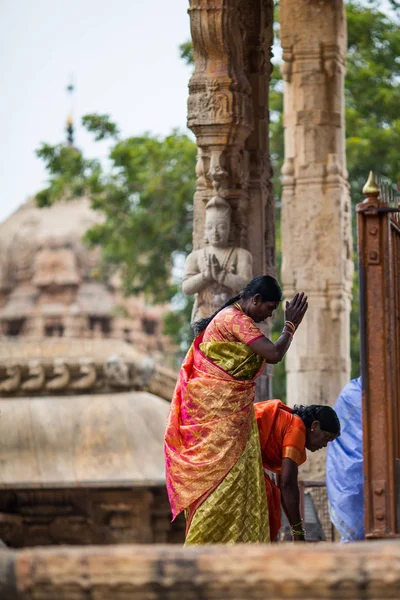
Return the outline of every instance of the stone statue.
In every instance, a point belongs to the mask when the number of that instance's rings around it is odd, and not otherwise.
[[[252,257],[249,251],[242,248],[232,246],[228,243],[231,225],[231,208],[228,202],[219,196],[215,196],[206,204],[205,228],[206,246],[193,252],[187,257],[182,286],[183,292],[187,295],[195,294],[195,302],[192,315],[192,323],[202,318],[208,317],[212,314],[232,296],[239,292],[248,281],[252,279]]]

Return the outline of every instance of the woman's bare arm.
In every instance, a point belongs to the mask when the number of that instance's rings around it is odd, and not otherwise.
[[[275,343],[271,342],[267,337],[260,338],[249,344],[249,347],[257,354],[264,358],[268,363],[273,364],[280,362],[286,353],[290,345],[292,337],[289,333],[283,332]]]
[[[253,352],[263,357],[269,363],[275,364],[281,361],[289,348],[292,338],[291,334],[284,331],[275,343],[274,343],[266,337],[257,339],[249,345]],[[302,292],[301,294],[297,293],[291,302],[286,302],[285,319],[294,324],[296,328],[299,326],[308,308],[307,298]]]
[[[302,529],[300,510],[300,496],[298,484],[298,466],[291,458],[283,458],[279,483],[281,494],[282,505],[291,527],[296,526],[297,531]],[[293,537],[295,541],[304,541],[304,535],[295,534]]]

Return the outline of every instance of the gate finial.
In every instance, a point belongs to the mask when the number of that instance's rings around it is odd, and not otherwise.
[[[379,188],[376,182],[375,177],[373,171],[370,171],[368,178],[362,190],[362,191],[365,196],[374,196],[379,194]]]

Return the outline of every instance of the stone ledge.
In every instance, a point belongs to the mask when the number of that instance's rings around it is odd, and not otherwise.
[[[400,541],[388,542],[372,542],[341,546],[328,544],[304,545],[283,544],[279,546],[216,546],[187,548],[168,546],[119,546],[31,548],[16,552],[4,550],[0,552],[0,597],[9,600],[87,600],[93,598],[119,600],[230,600],[293,599],[362,599],[377,600],[398,598],[400,587]]]

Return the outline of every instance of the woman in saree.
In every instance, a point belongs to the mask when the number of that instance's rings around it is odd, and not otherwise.
[[[303,294],[296,294],[291,302],[286,303],[284,329],[275,344],[267,338],[256,325],[271,316],[282,300],[282,292],[278,282],[272,276],[261,276],[250,281],[238,295],[232,298],[208,319],[203,319],[194,325],[196,337],[182,364],[168,419],[165,438],[166,480],[173,519],[184,510],[187,521],[186,544],[270,542],[268,510],[259,438],[253,403],[256,377],[260,375],[266,363],[278,363],[284,356],[307,309],[307,297]]]
[[[300,502],[298,482],[298,467],[306,461],[306,449],[312,452],[318,451],[337,438],[340,434],[340,423],[336,412],[329,406],[321,405],[295,406],[291,408],[285,405],[279,400],[270,400],[255,404],[255,411],[259,434],[269,515],[269,525],[271,542],[275,540],[281,526],[281,502],[289,522],[294,541],[305,541],[306,532],[302,525],[302,519],[300,513]],[[266,470],[271,471],[278,475],[278,485],[275,485]]]

